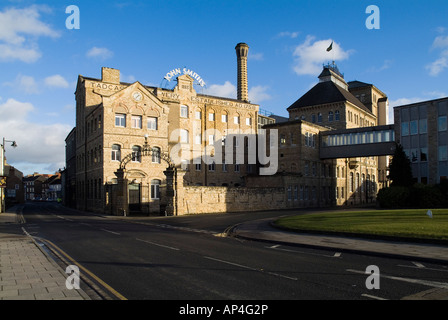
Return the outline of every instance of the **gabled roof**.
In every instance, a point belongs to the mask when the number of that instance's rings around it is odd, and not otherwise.
[[[370,113],[372,112],[363,104],[352,94],[349,91],[345,90],[331,81],[325,81],[317,84],[300,98],[289,107],[287,109],[288,111],[294,109],[312,106],[338,102],[342,102],[347,101]]]

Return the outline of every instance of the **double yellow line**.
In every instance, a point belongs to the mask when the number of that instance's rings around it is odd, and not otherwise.
[[[41,241],[50,244],[49,248],[53,251],[57,251],[56,253],[61,255],[72,264],[78,266],[80,270],[81,270],[95,281],[105,288],[110,293],[120,300],[128,300],[125,297],[110,286],[86,268],[80,264],[65,252],[53,243],[51,241],[44,239],[40,239]]]

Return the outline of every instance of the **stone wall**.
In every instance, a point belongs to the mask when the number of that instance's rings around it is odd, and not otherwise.
[[[252,188],[242,187],[238,188],[232,187],[217,187],[195,186],[184,186],[178,193],[177,205],[178,215],[192,214],[211,213],[234,212],[272,210],[285,208],[285,193],[284,188]]]

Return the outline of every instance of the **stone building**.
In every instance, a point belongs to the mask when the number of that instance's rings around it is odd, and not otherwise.
[[[321,141],[320,133],[331,130],[339,130],[363,127],[371,127],[386,124],[386,118],[387,96],[373,85],[357,81],[347,83],[334,63],[325,66],[319,77],[319,82],[289,107],[289,122],[268,125],[263,127],[270,130],[277,129],[279,136],[279,174],[288,174],[291,178],[286,186],[287,194],[287,206],[294,206],[353,205],[371,203],[376,200],[376,191],[383,185],[378,185],[378,177],[381,172],[386,172],[387,163],[383,157],[366,157],[331,159],[324,160],[320,158],[319,152]]]
[[[189,71],[177,77],[177,85],[172,89],[168,89],[145,86],[139,82],[131,83],[120,82],[120,70],[103,67],[101,79],[79,76],[76,91],[76,127],[74,131],[76,138],[76,163],[70,167],[76,167],[76,204],[79,209],[98,211],[108,211],[112,203],[113,185],[117,184],[116,172],[120,165],[126,165],[125,179],[128,183],[127,191],[129,210],[158,213],[163,205],[161,201],[166,188],[164,170],[173,162],[177,170],[183,172],[182,184],[186,186],[240,186],[244,181],[241,177],[255,169],[255,164],[238,164],[227,157],[221,156],[227,145],[233,144],[235,148],[241,143],[249,143],[255,138],[258,128],[257,123],[258,105],[247,102],[247,73],[247,63],[247,45],[238,44],[236,50],[238,54],[239,76],[241,82],[239,93],[240,99],[230,99],[198,94],[194,87],[196,75]],[[246,137],[240,141],[237,137]],[[149,152],[141,152],[149,148]]]
[[[321,134],[328,131],[381,125],[386,123],[387,96],[373,85],[357,81],[347,83],[335,65],[325,66],[319,77],[320,82],[288,108],[289,118],[276,118],[259,114],[259,106],[248,101],[247,55],[250,47],[240,42],[235,48],[237,57],[238,93],[237,99],[222,98],[198,93],[194,86],[204,82],[197,74],[185,68],[171,71],[168,78],[176,77],[177,84],[171,89],[146,86],[137,81],[133,83],[121,82],[119,69],[101,68],[101,79],[79,76],[76,91],[76,126],[67,138],[67,178],[71,185],[65,188],[72,195],[66,195],[78,209],[117,214],[140,212],[147,214],[180,214],[210,212],[241,211],[298,207],[366,204],[373,202],[378,189],[379,173],[386,168],[380,157],[366,157],[335,159],[320,159]],[[261,150],[269,150],[270,158],[260,158]],[[275,171],[264,170],[268,167]]]

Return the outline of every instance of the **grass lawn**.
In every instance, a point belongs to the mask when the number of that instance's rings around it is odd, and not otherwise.
[[[397,236],[401,237],[427,239],[448,240],[448,209],[432,209],[432,219],[427,214],[428,209],[401,209],[397,210],[377,210],[355,211],[336,211],[321,213],[313,213],[296,216],[281,218],[275,222],[276,225],[299,231],[323,231],[392,236]]]

